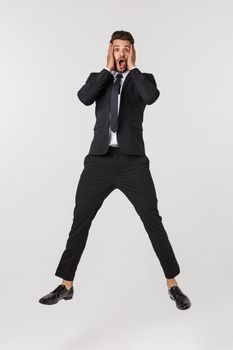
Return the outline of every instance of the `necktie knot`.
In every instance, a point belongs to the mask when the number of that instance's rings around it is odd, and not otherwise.
[[[122,78],[124,76],[120,73],[119,72],[116,76],[116,80]]]

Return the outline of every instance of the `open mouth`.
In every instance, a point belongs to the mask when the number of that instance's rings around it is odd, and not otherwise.
[[[125,66],[125,61],[122,57],[121,60],[120,58],[118,62],[121,69],[122,68]]]

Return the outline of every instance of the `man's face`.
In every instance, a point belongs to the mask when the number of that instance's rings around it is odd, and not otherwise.
[[[113,52],[115,64],[116,71],[121,72],[125,72],[127,69],[127,59],[129,55],[130,49],[130,41],[127,40],[115,39],[112,44],[113,44]]]

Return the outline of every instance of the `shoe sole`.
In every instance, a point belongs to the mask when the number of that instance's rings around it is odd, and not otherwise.
[[[64,299],[65,300],[70,300],[74,297],[72,296],[68,297],[61,298],[60,300],[59,300],[55,302],[47,302],[49,303],[45,302],[45,303],[40,301],[40,300],[38,301],[42,304],[47,305],[52,305],[56,304],[60,301]]]

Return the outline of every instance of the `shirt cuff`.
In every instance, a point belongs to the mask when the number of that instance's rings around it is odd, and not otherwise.
[[[129,69],[131,70],[136,68],[138,67],[134,66]],[[104,68],[110,72],[111,72],[109,68],[105,67]]]

